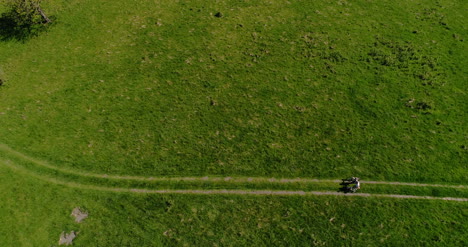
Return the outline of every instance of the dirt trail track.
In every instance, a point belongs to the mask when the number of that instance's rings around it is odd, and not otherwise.
[[[19,172],[47,182],[62,185],[72,188],[114,192],[150,194],[187,194],[208,195],[212,194],[225,195],[254,195],[289,196],[293,195],[300,196],[308,196],[313,195],[317,196],[324,195],[329,196],[374,197],[400,198],[409,199],[443,200],[450,201],[468,201],[468,198],[441,197],[406,195],[384,194],[354,193],[355,194],[346,194],[338,192],[328,191],[289,191],[267,190],[183,190],[171,189],[165,190],[143,189],[122,188],[90,185],[56,179],[44,176],[15,164],[9,160],[0,160],[0,164]],[[198,181],[202,182],[213,181],[211,182],[219,181],[244,183],[255,182],[284,183],[308,183],[327,182],[338,183],[342,180],[312,179],[298,178],[286,179],[255,177],[154,177],[124,176],[99,174],[75,171],[61,168],[53,166],[45,162],[28,156],[0,143],[0,150],[9,154],[28,161],[38,166],[60,172],[85,177],[90,177],[106,179],[123,180],[156,181]],[[427,184],[383,181],[363,181],[363,183],[372,184],[401,185],[407,186],[430,187],[441,187],[466,189],[468,186],[462,185]]]

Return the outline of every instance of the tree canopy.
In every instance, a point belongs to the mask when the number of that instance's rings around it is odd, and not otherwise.
[[[4,0],[5,3],[10,10],[8,13],[10,19],[15,22],[16,25],[21,27],[24,26],[29,26],[35,24],[43,23],[47,23],[52,22],[47,16],[40,6],[42,0]]]

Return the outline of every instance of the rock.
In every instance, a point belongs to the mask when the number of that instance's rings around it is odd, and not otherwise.
[[[84,211],[83,211],[78,207],[76,208],[74,208],[71,214],[71,216],[74,216],[77,223],[82,223],[80,222],[84,220],[84,219],[88,217],[88,213]]]
[[[75,237],[76,239],[76,235],[79,234],[74,232],[74,231],[69,232],[68,234],[64,232],[61,233],[59,241],[59,245],[72,245],[72,242]]]

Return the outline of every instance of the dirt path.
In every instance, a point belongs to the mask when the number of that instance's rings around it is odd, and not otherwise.
[[[322,183],[326,182],[333,183],[340,183],[342,180],[324,179],[292,178],[279,178],[257,177],[218,177],[214,176],[208,177],[209,176],[201,177],[148,177],[138,176],[116,175],[99,174],[66,169],[54,166],[46,162],[26,155],[11,148],[4,144],[0,143],[0,150],[9,154],[28,161],[38,166],[59,172],[74,175],[91,178],[95,178],[119,180],[150,181],[184,181],[207,182],[218,182],[222,181],[234,183],[292,183]],[[361,180],[362,183],[371,184],[397,185],[406,186],[429,187],[459,188],[464,189],[468,188],[466,185],[451,185],[437,184],[417,183],[413,183],[389,181],[371,181]]]
[[[94,190],[108,192],[130,193],[147,194],[182,194],[205,195],[257,195],[280,196],[333,196],[356,197],[383,197],[390,198],[413,199],[438,200],[467,202],[468,198],[439,197],[407,195],[383,194],[355,193],[351,194],[329,191],[304,191],[254,190],[187,190],[165,189],[161,190],[147,189],[138,189],[126,188],[110,187],[90,185],[82,184],[74,182],[64,181],[54,178],[52,178],[37,174],[20,166],[14,165],[10,160],[0,160],[0,164],[10,168],[16,171],[36,178],[46,182],[65,186],[77,189],[81,189]]]

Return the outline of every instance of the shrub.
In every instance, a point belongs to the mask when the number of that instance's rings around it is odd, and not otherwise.
[[[5,1],[10,11],[4,15],[8,15],[9,19],[14,22],[17,27],[28,27],[32,25],[43,23],[48,23],[52,21],[49,19],[41,8],[40,5],[41,0],[7,0]]]

